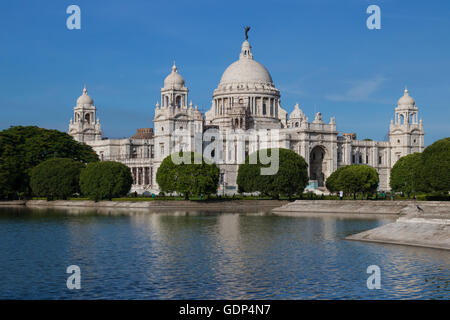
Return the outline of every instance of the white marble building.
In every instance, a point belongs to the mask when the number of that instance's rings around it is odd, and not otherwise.
[[[214,129],[221,134],[234,133],[231,139],[228,135],[218,149],[213,151],[212,156],[225,159],[219,166],[221,170],[221,178],[219,193],[233,193],[237,191],[236,178],[239,159],[235,141],[241,141],[246,154],[268,146],[257,142],[253,143],[249,137],[254,130],[268,133],[278,133],[269,145],[292,149],[308,162],[311,185],[323,189],[326,178],[339,167],[351,164],[366,164],[376,168],[380,176],[380,190],[389,190],[389,181],[390,169],[401,156],[416,152],[422,152],[424,148],[424,134],[422,120],[418,120],[418,110],[413,99],[405,88],[403,96],[398,101],[394,117],[389,126],[389,141],[379,141],[357,140],[354,133],[340,134],[337,130],[334,116],[325,124],[319,111],[311,123],[297,103],[290,115],[281,107],[281,95],[276,87],[268,70],[254,59],[250,43],[246,39],[242,45],[239,59],[228,67],[223,74],[217,87],[213,92],[211,109],[203,115],[188,99],[189,91],[176,66],[172,66],[172,72],[164,79],[164,86],[161,90],[160,103],[156,104],[152,128],[138,129],[136,133],[128,139],[103,139],[93,100],[84,89],[74,108],[74,117],[70,121],[69,132],[76,140],[84,142],[92,146],[102,160],[111,160],[120,161],[130,167],[135,181],[131,191],[155,193],[159,192],[156,177],[157,169],[164,158],[176,151],[201,150],[207,146],[204,133]],[[178,136],[178,132],[183,132],[188,137],[182,141]]]

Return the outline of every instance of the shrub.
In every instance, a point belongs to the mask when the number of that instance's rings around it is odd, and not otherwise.
[[[78,192],[79,192],[79,181],[80,171],[85,165],[81,162],[66,158],[53,158],[45,161],[36,166],[31,173],[30,184],[34,196],[45,197],[49,200],[58,199],[66,199],[70,196]]]
[[[260,150],[246,157],[245,163],[239,165],[237,181],[240,192],[258,192],[276,199],[286,195],[289,199],[294,195],[303,193],[308,181],[307,162],[299,155],[289,149],[281,149],[268,149]],[[261,168],[265,168],[270,167],[270,164],[261,164],[261,153],[267,154],[270,158],[275,150],[279,156],[279,167],[277,172],[272,175],[261,175]],[[251,158],[255,159],[256,164],[251,164],[250,161]]]
[[[129,191],[133,182],[133,179],[129,168],[122,163],[110,161],[103,162],[98,162],[90,163],[81,171],[80,178],[80,187],[82,194],[96,201],[104,199],[110,200],[113,198],[125,196]]]

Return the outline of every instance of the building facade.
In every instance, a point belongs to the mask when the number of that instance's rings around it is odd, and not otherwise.
[[[130,167],[134,181],[132,190],[141,193],[159,193],[156,181],[156,172],[163,159],[177,151],[191,151],[202,152],[216,161],[221,171],[219,193],[237,193],[236,179],[238,166],[248,154],[263,148],[276,147],[291,149],[303,157],[309,165],[310,187],[324,190],[326,178],[339,167],[351,164],[366,164],[375,168],[380,176],[379,190],[389,190],[390,170],[400,157],[416,152],[422,152],[424,148],[423,122],[418,118],[418,108],[406,88],[397,105],[394,118],[389,125],[389,141],[357,140],[355,133],[340,134],[337,130],[334,116],[326,123],[319,111],[311,122],[297,103],[290,115],[282,108],[280,91],[276,87],[268,70],[254,59],[251,45],[246,39],[242,45],[239,59],[226,69],[213,93],[211,108],[204,115],[188,99],[189,89],[174,63],[171,73],[165,78],[160,100],[156,105],[152,128],[137,129],[136,134],[126,139],[104,139],[94,103],[85,87],[74,108],[74,118],[70,120],[69,132],[76,140],[91,145],[101,160],[119,161]],[[214,140],[214,149],[210,146]]]

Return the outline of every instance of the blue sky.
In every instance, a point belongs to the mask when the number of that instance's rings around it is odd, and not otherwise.
[[[155,102],[159,100],[161,87],[174,59],[190,90],[190,99],[204,111],[210,108],[212,95],[225,68],[237,59],[244,36],[242,26],[251,25],[249,36],[255,59],[266,66],[282,96],[282,105],[289,113],[297,102],[312,121],[315,111],[321,111],[325,120],[335,115],[338,129],[343,132],[356,132],[359,138],[385,139],[397,100],[406,85],[414,98],[424,121],[426,144],[450,135],[450,1],[367,1],[363,0],[255,1],[219,1],[207,0],[173,1],[62,0],[30,1],[17,0],[0,2],[0,130],[15,125],[34,125],[66,131],[73,107],[85,83],[97,106],[105,137],[126,137],[132,135],[136,128],[152,126]],[[81,7],[81,30],[67,30],[66,25],[66,7],[75,3]],[[371,3],[381,7],[381,30],[369,30],[366,26],[366,9]]]

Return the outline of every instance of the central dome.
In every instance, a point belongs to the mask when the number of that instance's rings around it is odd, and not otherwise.
[[[247,39],[242,45],[242,51],[241,49],[240,59],[228,66],[222,76],[220,81],[220,85],[226,84],[243,83],[261,83],[259,84],[268,83],[273,84],[272,78],[268,70],[261,64],[253,60],[253,56],[251,52],[251,47]]]
[[[249,59],[240,59],[232,64],[226,69],[221,78],[220,84],[239,83],[272,83],[272,78],[270,74],[266,68],[261,64],[253,60]]]

